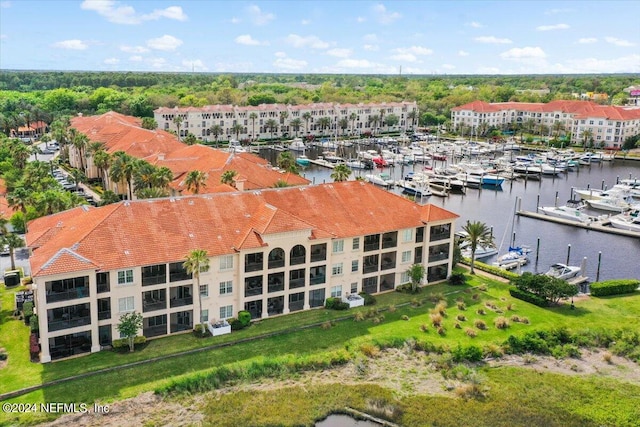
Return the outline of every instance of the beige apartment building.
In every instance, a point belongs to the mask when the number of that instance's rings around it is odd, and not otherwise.
[[[590,101],[564,100],[558,100],[547,103],[522,103],[518,102],[490,103],[482,101],[477,101],[453,108],[451,112],[452,125],[456,130],[463,126],[469,129],[472,135],[476,134],[481,127],[504,129],[512,125],[530,126],[546,126],[549,136],[557,132],[553,129],[559,127],[561,134],[570,135],[571,143],[593,142],[594,146],[610,149],[620,149],[626,138],[640,134],[640,108],[613,106],[603,106]]]
[[[26,239],[31,252],[30,260],[40,332],[41,363],[80,354],[99,351],[119,337],[116,327],[122,314],[135,311],[144,315],[143,335],[149,338],[190,331],[201,322],[215,322],[237,316],[240,310],[248,310],[254,320],[322,307],[327,297],[343,297],[363,291],[373,294],[389,291],[409,281],[407,271],[413,263],[423,263],[427,272],[424,283],[443,281],[451,274],[456,214],[432,205],[421,205],[365,182],[351,182],[122,202],[98,208],[84,206],[31,221]],[[206,249],[211,269],[201,274],[199,290],[182,266],[188,253],[196,249]]]
[[[154,117],[160,130],[179,132],[182,138],[189,133],[204,141],[212,141],[216,138],[212,132],[212,126],[219,126],[221,131],[217,138],[222,141],[234,139],[251,141],[272,138],[286,138],[327,135],[336,136],[360,135],[364,133],[395,132],[413,130],[419,121],[417,102],[395,102],[347,104],[329,103],[316,103],[299,105],[263,104],[256,106],[212,105],[201,107],[176,107],[172,108],[162,107],[154,111]],[[387,125],[387,118],[392,115],[398,119],[394,125]],[[276,126],[272,128],[269,124],[270,119],[275,121]],[[297,121],[300,126],[294,126]]]

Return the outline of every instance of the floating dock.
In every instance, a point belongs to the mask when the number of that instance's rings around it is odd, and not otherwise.
[[[309,159],[309,163],[313,164],[331,169],[335,169],[336,164],[328,161],[324,159]]]
[[[640,233],[634,231],[615,228],[610,226],[610,222],[607,219],[598,221],[591,221],[586,223],[562,219],[562,218],[553,217],[540,213],[520,210],[516,212],[517,215],[552,222],[559,224],[567,225],[590,230],[629,237],[640,238]]]

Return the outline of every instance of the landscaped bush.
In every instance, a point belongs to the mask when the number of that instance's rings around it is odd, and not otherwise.
[[[477,332],[474,329],[470,328],[466,328],[465,331],[466,335],[472,338],[473,338],[477,336]]]
[[[238,312],[238,320],[242,325],[243,327],[247,327],[250,325],[251,319],[251,315],[249,311],[243,310]]]
[[[33,310],[34,306],[33,302],[29,301],[28,301],[23,304],[23,309],[22,309],[24,317],[25,324],[29,326],[29,322],[30,318],[33,314]]]
[[[124,339],[116,339],[112,341],[112,347],[115,349],[119,349],[124,348],[129,349],[129,342],[127,338],[122,338]],[[144,336],[136,336],[134,339],[134,345],[138,344],[142,344],[146,343],[146,337]]]
[[[451,351],[452,359],[456,362],[466,361],[473,362],[478,362],[484,359],[483,353],[481,348],[474,345],[464,347],[459,345]]]
[[[590,285],[590,291],[592,296],[603,296],[624,294],[628,293],[632,293],[636,291],[640,285],[640,280],[632,279],[618,279],[616,280],[611,280],[599,282],[596,282]]]
[[[439,313],[431,313],[430,316],[431,321],[434,327],[438,327],[441,326],[443,319],[442,315]]]
[[[458,314],[456,317],[457,320],[460,321],[466,321],[466,316],[462,315],[463,314]]]
[[[449,284],[457,286],[460,285],[464,285],[466,282],[466,276],[461,272],[456,272],[452,273],[448,280]]]
[[[397,292],[406,293],[414,293],[412,287],[411,283],[407,283],[407,284],[400,285],[395,288],[395,289]]]
[[[466,310],[466,304],[463,302],[457,302],[457,307],[458,309],[463,311]]]
[[[479,319],[476,319],[474,322],[474,326],[478,329],[482,330],[486,330],[487,328],[486,324],[483,320]]]
[[[29,320],[30,330],[33,333],[35,333],[39,331],[39,327],[38,316],[34,314],[34,315],[31,316]]]
[[[349,309],[349,304],[345,302],[342,301],[341,298],[334,297],[330,297],[325,300],[325,308],[329,309],[338,310],[345,310]]]
[[[197,324],[195,325],[194,326],[193,333],[195,337],[200,338],[212,336],[205,324]]]
[[[505,329],[509,327],[509,322],[505,317],[501,316],[494,318],[494,324],[496,328],[501,329]]]
[[[541,297],[530,292],[524,291],[514,287],[509,289],[509,292],[512,297],[528,302],[541,307],[548,307],[548,301]]]
[[[438,302],[434,309],[434,312],[436,312],[440,314],[441,316],[446,317],[446,310],[447,304],[445,300],[443,300]]]
[[[358,294],[363,298],[364,298],[364,302],[365,306],[369,305],[373,305],[377,302],[376,301],[375,297],[363,291]]]

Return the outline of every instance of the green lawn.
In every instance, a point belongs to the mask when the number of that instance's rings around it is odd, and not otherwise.
[[[354,348],[365,342],[395,338],[415,337],[443,345],[501,343],[511,334],[519,334],[528,330],[565,326],[570,329],[627,327],[640,330],[640,293],[627,296],[604,298],[592,298],[576,303],[576,310],[571,310],[568,305],[546,309],[537,307],[510,297],[505,284],[476,275],[470,281],[469,286],[488,285],[487,291],[443,285],[429,287],[416,297],[398,293],[389,293],[378,297],[378,307],[386,307],[417,299],[425,300],[432,294],[447,294],[448,306],[444,324],[447,333],[441,337],[432,326],[424,333],[420,325],[431,324],[429,312],[435,305],[429,302],[417,307],[408,305],[384,313],[384,320],[377,325],[369,319],[359,322],[352,321],[353,311],[339,312],[320,309],[261,321],[244,330],[220,337],[200,339],[189,334],[153,340],[141,351],[130,354],[119,354],[107,351],[79,358],[42,365],[29,362],[27,346],[28,328],[16,320],[3,321],[0,328],[3,345],[9,352],[9,365],[0,372],[0,388],[3,392],[80,373],[219,343],[276,331],[290,330],[291,326],[316,323],[346,316],[351,317],[327,330],[315,327],[217,349],[213,349],[103,374],[45,388],[11,400],[25,403],[58,401],[77,402],[110,401],[133,396],[166,384],[174,377],[205,371],[227,364],[255,360],[263,356],[302,355],[347,347]],[[503,330],[495,328],[493,322],[497,316],[509,317],[513,315],[529,318],[530,324],[512,323],[509,328]],[[488,327],[486,331],[477,330],[476,338],[466,336],[465,328],[472,327],[475,319],[484,320]],[[462,329],[453,328],[457,314],[464,314],[468,320],[460,322]],[[9,300],[8,293],[3,291],[2,296],[4,314]],[[489,301],[505,313],[499,314],[485,305]],[[464,299],[466,310],[460,310],[456,305],[456,299]],[[475,313],[480,307],[487,313],[483,315]],[[28,422],[33,418],[25,417],[18,421]],[[507,310],[507,304],[512,304],[512,310]]]

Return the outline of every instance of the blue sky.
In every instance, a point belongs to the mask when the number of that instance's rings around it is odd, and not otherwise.
[[[640,1],[400,1],[216,1],[60,1],[0,0],[0,69],[72,70],[251,72],[280,73],[424,74],[640,73]]]

